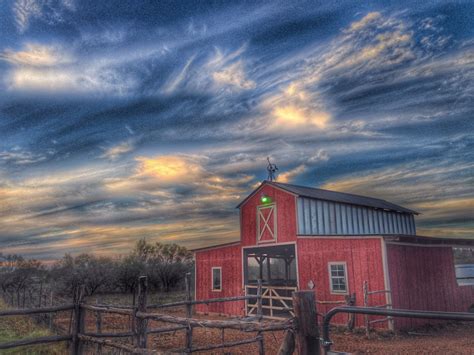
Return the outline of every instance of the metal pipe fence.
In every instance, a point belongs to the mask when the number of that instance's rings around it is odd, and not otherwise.
[[[322,337],[321,341],[324,349],[327,352],[331,350],[331,345],[333,344],[329,337],[330,325],[331,320],[337,313],[343,313],[373,315],[397,317],[430,319],[443,320],[466,321],[474,321],[474,313],[462,312],[451,312],[429,311],[398,309],[385,309],[374,307],[356,307],[347,306],[343,307],[338,307],[334,308],[327,313],[323,320],[322,329]]]

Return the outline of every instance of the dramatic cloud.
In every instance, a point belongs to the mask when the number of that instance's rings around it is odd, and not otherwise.
[[[92,251],[105,254],[126,252],[138,238],[178,242],[191,248],[239,239],[237,204],[266,177],[267,156],[279,166],[279,181],[377,196],[419,211],[418,232],[422,235],[473,237],[473,148],[474,48],[472,18],[474,5],[468,2],[416,4],[402,1],[387,6],[356,5],[351,1],[324,2],[315,7],[312,2],[234,3],[156,2],[117,1],[111,4],[81,0],[9,0],[0,2],[0,204],[0,248],[4,253],[16,252],[49,260],[68,252]]]

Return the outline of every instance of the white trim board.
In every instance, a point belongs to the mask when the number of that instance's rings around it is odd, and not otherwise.
[[[437,245],[429,244],[409,243],[403,242],[387,241],[386,244],[389,245],[399,245],[404,246],[423,247],[430,247],[435,248],[433,247],[442,248],[457,248],[462,247],[462,245],[450,244],[439,244]],[[468,248],[470,247],[465,247]]]
[[[384,238],[381,238],[382,260],[383,265],[384,283],[385,290],[390,291],[385,293],[386,297],[386,304],[392,305],[392,292],[390,280],[390,274],[389,270],[388,261],[387,246],[386,248],[387,243]],[[388,324],[389,330],[394,330],[394,323],[392,318],[389,318]],[[389,308],[394,308],[391,306],[389,306]]]
[[[349,286],[348,273],[347,262],[345,261],[329,261],[327,264],[328,273],[329,279],[329,290],[331,295],[349,295],[350,293]],[[343,265],[344,267],[344,278],[346,286],[346,291],[342,292],[334,291],[333,288],[332,280],[331,267],[333,265]]]

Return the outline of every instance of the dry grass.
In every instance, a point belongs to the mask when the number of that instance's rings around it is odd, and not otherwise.
[[[32,318],[25,316],[16,316],[14,317],[4,317],[0,318],[0,343],[14,341],[23,339],[54,335],[49,330],[35,323]],[[10,355],[17,354],[39,355],[48,354],[54,355],[59,354],[64,354],[66,351],[66,347],[64,343],[43,345],[16,348],[8,350],[0,350],[0,354]],[[6,309],[7,307],[5,303],[0,298],[0,309]]]

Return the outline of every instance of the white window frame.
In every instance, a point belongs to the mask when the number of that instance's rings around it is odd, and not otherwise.
[[[211,270],[211,288],[213,292],[221,292],[222,290],[222,267],[212,267]],[[219,270],[219,274],[220,276],[219,278],[220,282],[220,289],[215,289],[214,286],[214,270]]]
[[[264,243],[272,243],[277,242],[277,207],[275,203],[265,205],[261,205],[257,206],[257,244]],[[265,240],[260,240],[267,229],[273,239]],[[261,211],[265,209],[271,209],[266,219]],[[270,219],[273,218],[273,231],[270,227],[271,223]],[[264,225],[262,229],[260,229],[260,223],[262,219]]]
[[[328,265],[329,284],[330,288],[330,292],[331,294],[340,295],[348,295],[349,293],[349,289],[347,271],[347,263],[344,261],[341,261],[337,262],[329,262]],[[340,266],[342,265],[344,269],[344,279],[346,287],[346,291],[334,290],[333,285],[333,277],[331,271],[331,266]],[[341,276],[337,276],[335,277],[339,277]]]

